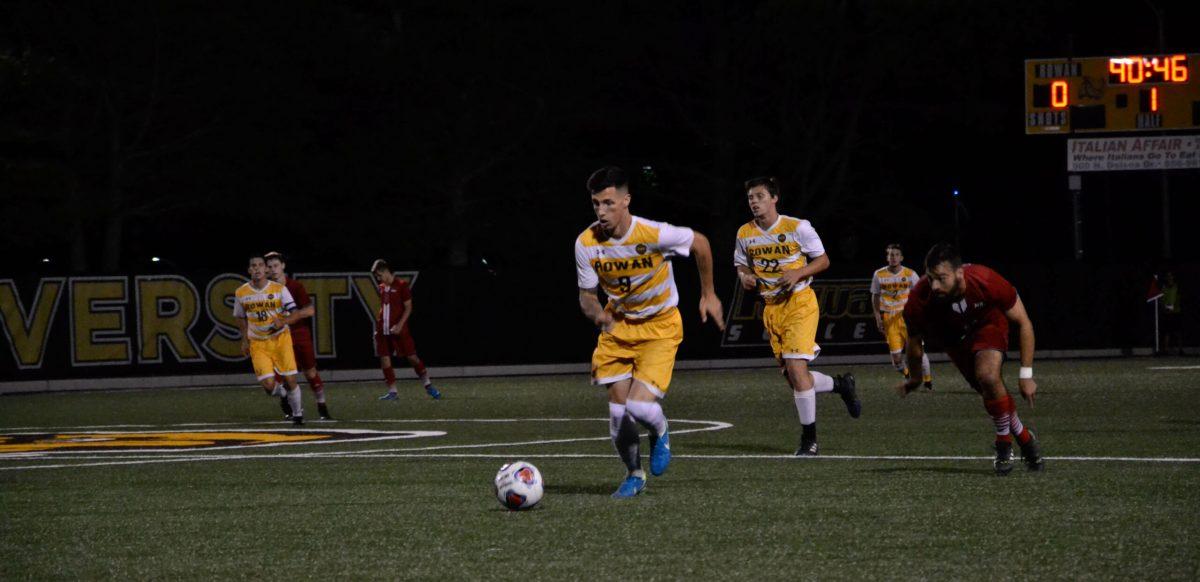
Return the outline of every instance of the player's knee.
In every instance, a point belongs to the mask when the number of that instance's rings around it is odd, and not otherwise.
[[[1004,385],[998,374],[987,372],[977,372],[975,380],[979,390],[986,395],[995,395],[1004,391]]]
[[[273,392],[276,385],[275,380],[273,377],[261,380],[260,383],[265,392],[269,394]]]

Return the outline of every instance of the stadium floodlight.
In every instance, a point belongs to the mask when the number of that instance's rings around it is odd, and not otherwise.
[[[154,257],[151,257],[151,262],[157,263],[161,261],[160,257],[156,256],[152,256]]]

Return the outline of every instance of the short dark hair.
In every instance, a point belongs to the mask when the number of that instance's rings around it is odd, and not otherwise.
[[[597,170],[591,174],[587,182],[587,186],[589,193],[594,195],[610,187],[614,187],[618,189],[626,189],[629,182],[627,174],[622,168],[615,166],[606,166]]]
[[[392,272],[390,267],[388,263],[383,259],[378,259],[373,262],[370,273],[387,272]]]
[[[773,198],[780,198],[781,190],[777,179],[772,176],[764,176],[750,179],[744,182],[744,189],[748,192],[752,189],[760,186],[764,187]]]
[[[945,262],[949,263],[954,270],[962,266],[962,260],[959,251],[955,246],[949,243],[943,242],[934,245],[929,251],[925,258],[925,267],[927,271]]]
[[[897,243],[891,243],[887,245],[885,250],[890,250],[894,249],[902,253],[903,253],[903,250],[901,244]]]
[[[265,259],[264,254],[260,253],[252,253],[248,258],[248,263],[253,261],[255,259],[262,259],[265,264]]]
[[[282,263],[286,263],[286,259],[285,259],[283,254],[277,251],[272,251],[263,255],[264,261],[268,262],[272,260],[277,260]]]

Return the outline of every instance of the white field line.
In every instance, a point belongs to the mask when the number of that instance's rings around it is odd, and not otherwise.
[[[559,454],[530,452],[525,454],[515,453],[493,454],[445,453],[378,453],[348,456],[330,452],[270,455],[202,455],[187,457],[161,457],[122,461],[107,461],[72,464],[36,465],[4,467],[0,471],[130,465],[236,460],[332,459],[361,458],[371,459],[386,458],[416,458],[438,460],[465,459],[500,459],[509,460],[516,458],[559,459],[612,459],[614,455],[574,453]],[[673,459],[702,460],[772,460],[806,462],[829,460],[852,461],[983,461],[990,460],[991,456],[909,456],[887,455],[823,455],[815,457],[798,457],[788,454],[771,455],[674,455]],[[1200,458],[1136,457],[1098,457],[1065,456],[1061,457],[1045,457],[1048,462],[1113,462],[1136,463],[1186,464],[1200,463]]]
[[[1196,370],[1200,369],[1200,365],[1194,365],[1192,366],[1162,366],[1148,367],[1149,370]]]
[[[64,452],[51,457],[48,453],[17,453],[0,456],[0,460],[27,461],[55,459],[61,461],[85,461],[81,463],[46,464],[0,467],[0,471],[40,469],[234,460],[383,458],[462,459],[511,459],[517,457],[551,459],[610,459],[613,454],[577,453],[465,453],[431,452],[464,449],[528,446],[610,440],[607,436],[561,439],[548,439],[528,441],[346,451],[257,454],[128,455],[131,451],[113,451],[117,454],[98,455]],[[804,460],[895,461],[970,461],[989,460],[991,456],[852,455],[823,455],[816,457],[798,458],[789,454],[700,455],[677,454],[672,458],[699,460]],[[1200,458],[1174,457],[1109,457],[1063,456],[1046,458],[1051,461],[1090,462],[1171,463],[1181,464],[1200,463]],[[540,419],[386,419],[359,422],[386,423],[469,422],[565,422],[569,421],[604,422],[608,419],[544,418]],[[721,430],[732,428],[733,424],[720,421],[674,419],[674,424],[702,424],[707,426],[672,431],[674,435]],[[219,426],[211,424],[190,423],[185,425],[159,425],[164,426]],[[362,441],[341,441],[347,443]]]

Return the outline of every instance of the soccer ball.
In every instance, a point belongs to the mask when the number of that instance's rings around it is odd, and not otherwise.
[[[500,503],[510,510],[517,511],[531,508],[538,504],[543,496],[543,481],[540,471],[532,464],[522,461],[518,461],[502,466],[494,479],[494,488],[495,494]]]

